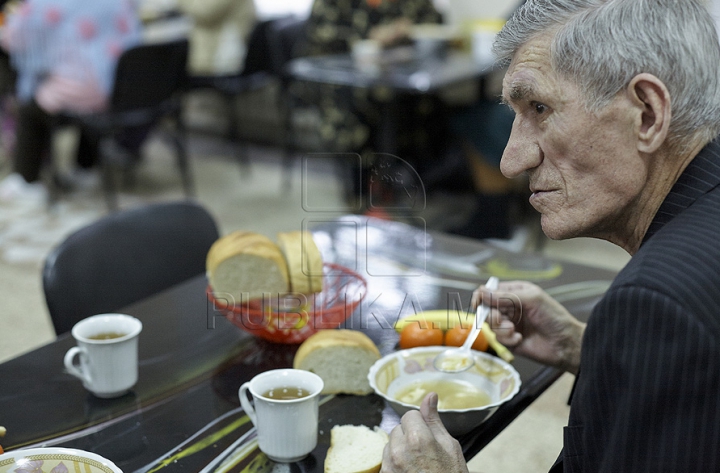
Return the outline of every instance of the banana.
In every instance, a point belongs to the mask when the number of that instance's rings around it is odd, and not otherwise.
[[[474,314],[469,314],[465,312],[446,310],[430,310],[417,313],[413,315],[398,320],[394,327],[399,334],[408,323],[419,323],[421,327],[430,327],[439,328],[443,330],[447,330],[453,327],[460,321],[463,325],[474,323]]]
[[[411,323],[418,323],[422,327],[430,327],[439,328],[444,331],[449,329],[460,323],[463,325],[471,325],[474,321],[475,314],[460,311],[442,310],[430,310],[417,313],[413,315],[398,320],[394,327],[399,334],[405,326]],[[514,355],[507,348],[497,341],[496,335],[491,329],[487,322],[485,322],[482,331],[489,345],[501,359],[510,362],[514,359]]]

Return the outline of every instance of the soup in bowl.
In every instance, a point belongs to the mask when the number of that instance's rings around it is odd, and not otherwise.
[[[456,436],[468,433],[490,417],[499,406],[511,399],[519,390],[521,383],[519,374],[510,364],[492,355],[483,352],[473,351],[475,365],[466,371],[457,373],[448,373],[437,371],[433,365],[434,357],[447,348],[442,346],[412,348],[395,352],[378,360],[371,368],[368,375],[370,384],[374,391],[388,402],[398,414],[402,415],[409,410],[419,408],[420,403],[427,393],[432,391],[438,393],[438,409],[440,417],[450,434]]]

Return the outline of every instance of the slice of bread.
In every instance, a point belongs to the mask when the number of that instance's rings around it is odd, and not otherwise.
[[[323,282],[323,262],[321,254],[314,241],[311,233],[306,231],[295,231],[291,232],[277,233],[278,244],[287,262],[290,281],[290,291],[294,293],[313,294],[321,291]]]
[[[336,394],[340,393],[361,395],[365,395],[373,392],[368,380],[369,370],[373,363],[380,358],[380,352],[371,339],[362,332],[344,329],[320,330],[303,342],[296,353],[293,364],[294,368],[313,372],[321,377],[324,382],[323,394]]]
[[[331,431],[331,442],[324,464],[324,473],[377,473],[381,470],[383,451],[388,441],[388,435],[377,427],[373,430],[365,426],[344,425],[333,427]]]
[[[275,243],[265,236],[257,233],[237,231],[217,240],[210,248],[206,260],[207,277],[212,288],[216,295],[231,296],[236,304],[250,300],[262,298],[265,293],[275,296],[289,292],[289,278],[287,266],[284,256]]]

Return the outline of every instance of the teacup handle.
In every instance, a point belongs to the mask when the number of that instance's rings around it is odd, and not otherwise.
[[[248,391],[250,383],[246,382],[247,383],[242,384],[239,390],[239,397],[241,405],[243,409],[247,414],[254,426],[257,427],[257,423],[255,411],[253,407],[248,398]]]
[[[64,364],[68,372],[72,375],[77,377],[82,380],[87,384],[91,384],[91,380],[90,375],[86,373],[80,368],[74,362],[76,355],[87,356],[87,351],[83,348],[76,346],[69,349],[64,358]]]

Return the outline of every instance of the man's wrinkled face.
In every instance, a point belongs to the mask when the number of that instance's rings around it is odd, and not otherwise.
[[[543,230],[550,238],[561,239],[579,236],[605,237],[619,231],[634,215],[638,198],[648,178],[645,163],[639,158],[634,139],[636,126],[627,106],[623,91],[599,112],[591,113],[586,110],[579,88],[572,82],[559,76],[551,69],[549,49],[550,36],[536,37],[517,51],[509,67],[503,82],[503,98],[516,113],[511,135],[501,161],[501,170],[507,177],[515,177],[524,173],[528,174],[531,192],[530,203],[540,212]]]

